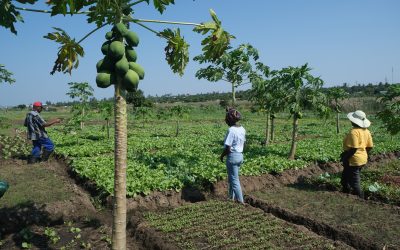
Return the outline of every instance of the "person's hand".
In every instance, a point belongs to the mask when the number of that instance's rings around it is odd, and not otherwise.
[[[57,118],[56,120],[55,118],[55,123],[61,123],[61,119]]]
[[[222,159],[225,157],[222,155],[220,156],[220,160],[223,164],[224,160]]]

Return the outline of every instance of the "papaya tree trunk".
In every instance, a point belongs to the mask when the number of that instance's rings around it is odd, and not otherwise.
[[[275,129],[275,116],[273,113],[270,117],[271,121],[271,128],[270,137],[270,141],[274,141]]]
[[[265,136],[265,145],[268,145],[269,143],[270,138],[269,127],[270,112],[267,112],[266,117],[267,117],[266,121]]]
[[[126,249],[126,210],[127,212],[126,203],[126,179],[127,157],[127,121],[126,100],[121,94],[120,84],[121,80],[118,76],[118,83],[115,87],[115,154],[114,189],[113,214],[112,243],[112,249],[117,250]]]
[[[84,128],[84,121],[83,120],[85,116],[85,109],[83,106],[82,111],[81,118],[80,127],[82,131]]]
[[[298,118],[296,114],[293,117],[293,123],[292,140],[291,147],[288,159],[293,160],[294,160],[295,156],[296,148],[297,144],[296,139],[297,141],[298,124]]]
[[[235,90],[235,84],[232,83],[232,105],[234,108],[236,104],[236,100],[235,93],[236,95]]]
[[[336,112],[336,126],[337,134],[341,133],[340,132],[339,123],[339,112]]]

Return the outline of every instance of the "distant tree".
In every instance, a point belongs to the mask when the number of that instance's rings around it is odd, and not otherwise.
[[[145,98],[142,90],[139,89],[139,90],[132,92],[128,92],[126,95],[126,100],[127,104],[131,104],[135,107],[139,107],[143,106],[143,104],[145,100]]]
[[[143,129],[145,127],[146,119],[147,117],[151,116],[153,112],[152,108],[144,106],[140,106],[142,107],[136,107],[134,110],[135,114],[137,114],[142,117],[142,125]]]
[[[264,143],[265,145],[269,144],[271,140],[274,140],[274,136],[275,122],[276,113],[283,110],[285,106],[283,102],[282,95],[284,95],[285,89],[282,89],[283,85],[278,82],[275,78],[278,72],[276,71],[270,71],[269,67],[260,62],[257,62],[257,73],[254,74],[251,79],[252,84],[251,95],[251,100],[256,103],[259,108],[259,110],[265,113],[267,118],[266,121],[265,139]],[[271,126],[269,125],[271,122]]]
[[[110,119],[112,118],[113,114],[113,103],[110,101],[102,101],[98,103],[98,105],[101,117],[106,121],[106,126],[107,136],[108,140],[110,138],[110,134],[109,130],[110,126]]]
[[[84,127],[84,121],[87,115],[84,110],[88,107],[87,106],[89,98],[93,96],[93,88],[86,82],[71,82],[67,84],[70,85],[70,90],[67,94],[70,98],[74,99],[76,98],[79,100],[79,104],[75,107],[75,109],[80,117],[81,118],[80,123],[80,128],[83,129]]]
[[[392,136],[398,134],[400,131],[400,84],[390,86],[385,94],[378,100],[384,105],[384,109],[382,111],[378,112],[377,116],[382,120],[386,129]]]
[[[202,68],[196,72],[196,77],[199,79],[205,79],[212,82],[216,82],[222,80],[227,82],[231,84],[232,90],[232,106],[235,106],[236,100],[236,88],[244,84],[250,83],[250,77],[253,71],[252,70],[253,64],[257,61],[259,57],[258,52],[256,48],[249,44],[242,44],[237,48],[226,52],[219,58],[218,58],[212,62],[203,55],[197,56],[193,59],[201,64],[209,64],[206,68]]]
[[[96,98],[96,96],[95,98],[94,96],[90,98],[88,102],[90,108],[94,110],[99,108],[98,105],[99,107],[99,102]]]
[[[229,106],[229,104],[228,100],[224,99],[220,99],[219,101],[219,105],[223,108],[225,108]]]
[[[11,84],[15,82],[15,79],[12,78],[13,74],[14,73],[12,73],[6,69],[4,65],[0,64],[0,83],[4,82],[7,83],[7,82]]]
[[[326,112],[327,109],[326,104],[326,98],[322,91],[323,81],[319,77],[315,77],[310,74],[311,68],[308,67],[308,63],[300,67],[291,67],[284,68],[277,72],[277,77],[274,78],[272,84],[276,86],[282,86],[278,89],[283,91],[278,91],[274,94],[275,98],[280,98],[288,109],[293,119],[292,140],[291,147],[288,158],[290,159],[294,159],[296,150],[299,118],[301,119],[305,108],[317,110],[321,112]]]
[[[178,106],[173,106],[170,110],[172,117],[174,117],[176,121],[176,131],[175,136],[178,137],[180,130],[180,126],[179,122],[181,118],[182,118],[189,113],[189,109],[188,108],[181,105],[176,105]]]
[[[146,98],[145,97],[142,90],[138,89],[137,91],[132,92],[128,92],[126,95],[126,100],[128,104],[132,104],[134,108],[135,107],[152,107],[153,105],[152,101],[150,99]]]
[[[328,89],[327,96],[329,104],[331,104],[332,101],[333,103],[332,109],[336,114],[336,130],[338,134],[340,133],[339,120],[339,114],[341,111],[341,107],[339,101],[349,97],[349,93],[348,93],[342,88],[338,87],[335,87]]]
[[[16,108],[22,110],[26,109],[28,107],[24,104],[19,104],[19,106],[18,104]]]

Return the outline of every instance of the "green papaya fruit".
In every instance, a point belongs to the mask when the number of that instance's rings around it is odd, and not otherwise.
[[[134,47],[138,46],[139,42],[139,38],[137,34],[136,33],[132,31],[128,31],[126,35],[124,35],[125,38],[128,45]]]
[[[128,70],[124,77],[123,78],[123,86],[128,92],[132,92],[136,91],[139,83],[139,77],[137,73],[136,72],[132,70]]]
[[[117,24],[113,27],[113,31],[116,32],[122,36],[128,35],[127,34],[129,31],[124,23],[119,23]]]
[[[135,62],[129,62],[129,69],[130,69],[136,72],[138,75],[140,79],[140,80],[144,79],[145,72],[142,66]]]
[[[106,33],[105,37],[107,40],[111,40],[113,37],[113,31],[110,31]]]
[[[112,41],[109,47],[109,55],[115,60],[120,60],[123,56],[125,52],[125,47],[123,43],[119,41]]]
[[[101,52],[102,50],[103,55],[107,55],[108,53],[111,42],[109,41],[107,41],[103,43],[101,47]]]
[[[127,48],[126,47],[125,53],[126,57],[129,62],[136,62],[137,58],[137,54],[135,50]]]
[[[126,57],[124,55],[120,60],[115,63],[115,69],[116,73],[123,77],[129,69],[129,63]]]
[[[110,72],[114,71],[114,63],[109,56],[105,56],[104,58],[99,61],[96,65],[97,73],[105,71],[109,71]]]
[[[97,74],[96,79],[96,83],[99,88],[105,88],[109,87],[112,83],[111,78],[111,74],[107,72],[101,72]]]

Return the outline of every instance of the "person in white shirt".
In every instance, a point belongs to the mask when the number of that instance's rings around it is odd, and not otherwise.
[[[243,196],[240,183],[239,176],[240,167],[243,162],[243,151],[245,140],[245,136],[246,132],[244,128],[238,123],[241,118],[240,112],[232,108],[228,108],[226,114],[225,121],[229,128],[225,137],[224,142],[224,149],[220,156],[221,162],[224,162],[224,157],[227,156],[226,160],[226,164],[228,176],[228,184],[229,188],[228,192],[229,198],[240,203],[244,203]]]

